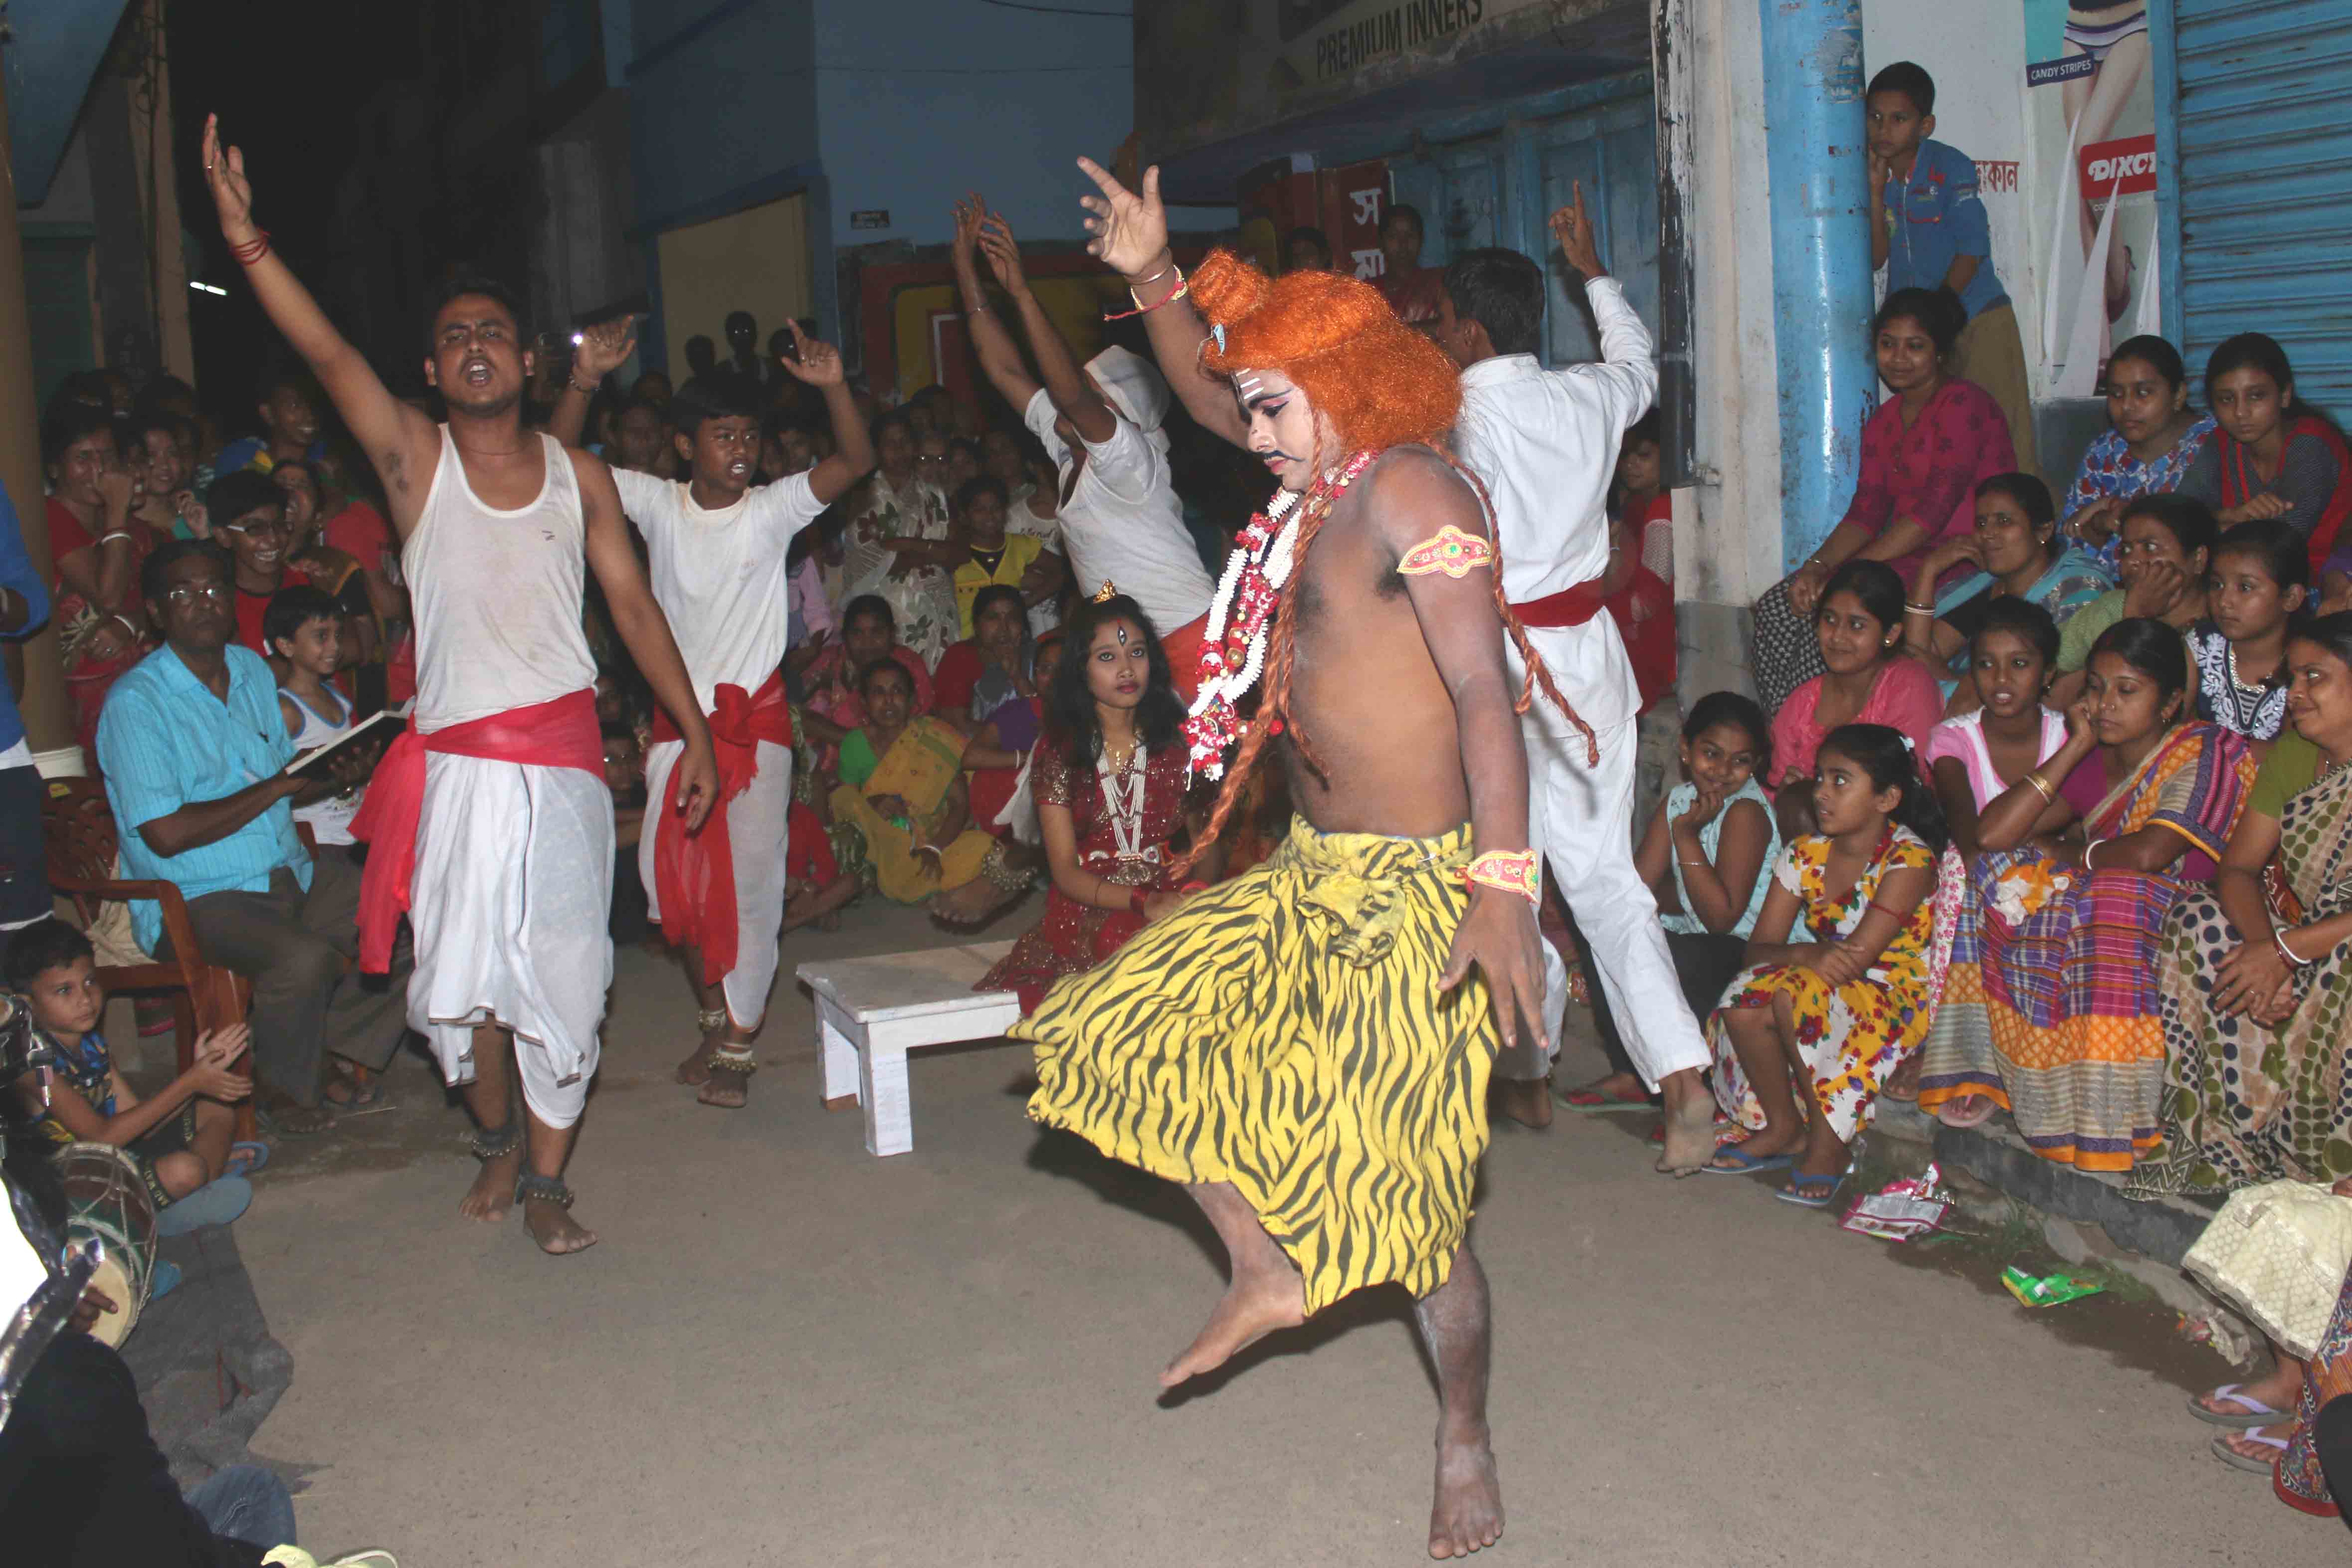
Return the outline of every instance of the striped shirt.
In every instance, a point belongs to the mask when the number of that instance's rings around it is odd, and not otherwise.
[[[289,868],[307,889],[312,866],[297,836],[289,801],[278,800],[247,824],[220,839],[167,858],[151,847],[138,829],[188,805],[225,798],[280,771],[295,753],[278,706],[276,682],[266,662],[251,650],[233,645],[225,649],[230,682],[226,701],[215,697],[167,644],[121,676],[108,695],[97,732],[97,752],[118,830],[121,874],[129,879],[170,880],[190,900],[222,890],[266,891],[274,869]],[[152,900],[129,902],[136,940],[152,954],[163,936],[160,906]]]

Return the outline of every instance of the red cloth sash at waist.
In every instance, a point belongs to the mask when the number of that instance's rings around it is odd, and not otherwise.
[[[350,825],[353,836],[373,847],[363,869],[358,916],[361,965],[363,973],[386,973],[400,918],[409,910],[428,752],[541,766],[577,768],[603,781],[603,748],[593,690],[584,689],[558,699],[420,734],[412,722],[393,742],[371,780],[362,805]]]
[[[719,778],[719,795],[698,831],[688,832],[678,793],[684,779],[673,770],[670,796],[655,825],[655,890],[666,938],[675,945],[695,947],[700,953],[705,984],[717,984],[736,964],[739,934],[737,899],[727,806],[756,777],[758,742],[789,748],[793,735],[781,671],[771,675],[755,695],[732,683],[717,685],[709,722]],[[654,732],[656,742],[682,738],[666,710],[656,717]]]
[[[1532,601],[1513,604],[1510,609],[1522,625],[1530,627],[1550,628],[1580,626],[1591,619],[1605,607],[1601,578],[1596,577],[1578,584],[1563,591]]]

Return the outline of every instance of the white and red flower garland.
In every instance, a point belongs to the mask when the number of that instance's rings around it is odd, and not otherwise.
[[[1239,534],[1208,613],[1198,679],[1198,694],[1184,724],[1191,768],[1212,780],[1223,777],[1225,753],[1245,731],[1237,707],[1263,673],[1267,647],[1267,625],[1295,567],[1295,545],[1304,519],[1327,514],[1345,490],[1380,455],[1369,450],[1357,452],[1334,471],[1319,476],[1305,493],[1283,489]]]

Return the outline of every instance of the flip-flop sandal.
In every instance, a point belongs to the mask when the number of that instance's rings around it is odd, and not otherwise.
[[[1832,1175],[1819,1175],[1792,1172],[1790,1184],[1775,1192],[1774,1195],[1778,1200],[1811,1209],[1828,1208],[1835,1200],[1837,1193],[1853,1169],[1850,1163],[1846,1170]]]
[[[2209,1446],[2215,1457],[2230,1467],[2252,1474],[2268,1477],[2275,1474],[2275,1459],[2266,1460],[2248,1458],[2229,1446],[2226,1435],[2215,1435]],[[2289,1446],[2288,1440],[2266,1436],[2248,1429],[2236,1435],[2284,1455]]]
[[[2245,1385],[2234,1383],[2215,1388],[2207,1395],[2192,1395],[2187,1402],[2189,1413],[2200,1421],[2219,1426],[2244,1429],[2263,1426],[2289,1417],[2289,1412],[2274,1408],[2239,1391]],[[2221,1412],[2211,1409],[2202,1402],[2206,1398],[2235,1404],[2243,1407],[2242,1412]]]
[[[1647,1097],[1623,1098],[1603,1094],[1589,1088],[1556,1090],[1555,1098],[1566,1108],[1585,1114],[1653,1111],[1656,1108]]]
[[[183,1282],[183,1272],[177,1264],[167,1259],[156,1263],[151,1279],[149,1297],[151,1301],[166,1296]]]
[[[1793,1157],[1787,1153],[1757,1156],[1748,1154],[1738,1144],[1720,1145],[1711,1162],[1698,1168],[1702,1173],[1723,1175],[1743,1175],[1788,1168],[1792,1164]],[[1715,1163],[1720,1161],[1730,1161],[1730,1164]]]
[[[1982,1110],[1975,1111],[1962,1112],[1956,1110],[1958,1101],[1948,1101],[1933,1113],[1943,1125],[1958,1130],[1970,1130],[1990,1121],[2000,1110],[2000,1106],[1988,1096],[1970,1096],[1967,1099],[1982,1101]]]
[[[245,1141],[232,1143],[224,1173],[249,1175],[262,1169],[268,1163],[272,1149],[268,1144],[259,1142]],[[240,1155],[244,1156],[243,1163],[239,1163]]]

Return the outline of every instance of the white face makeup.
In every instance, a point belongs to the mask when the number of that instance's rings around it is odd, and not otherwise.
[[[1313,483],[1319,469],[1318,420],[1307,396],[1286,377],[1274,371],[1235,369],[1232,381],[1248,427],[1247,447],[1261,458],[1284,489],[1303,492]]]

